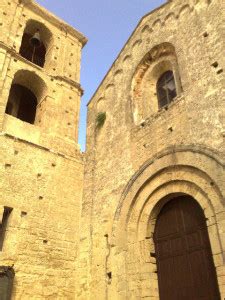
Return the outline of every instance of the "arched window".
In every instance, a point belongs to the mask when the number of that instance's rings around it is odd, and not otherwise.
[[[21,85],[17,84],[13,84],[10,91],[9,98],[6,109],[6,113],[15,117],[25,122],[29,123],[34,124],[36,112],[37,103],[37,99],[35,95],[27,88]]]
[[[176,96],[181,96],[182,88],[181,80],[176,52],[174,46],[169,43],[162,43],[154,47],[148,52],[144,56],[136,68],[133,77],[131,85],[132,93],[132,104],[133,116],[135,124],[139,125],[154,114],[158,113],[159,109],[167,105],[174,100]]]
[[[21,56],[41,67],[44,67],[46,60],[47,53],[51,47],[53,39],[52,40],[52,35],[48,28],[43,24],[35,20],[29,20],[24,31],[21,44],[20,51]]]
[[[175,82],[174,76],[172,71],[170,70],[162,74],[157,83],[157,91],[158,103],[160,108],[165,106],[169,104],[177,95],[176,87]]]

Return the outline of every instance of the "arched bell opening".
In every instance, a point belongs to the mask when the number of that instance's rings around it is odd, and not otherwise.
[[[42,24],[38,22],[33,20],[29,20],[27,23],[22,39],[21,45],[19,53],[21,54],[21,56],[35,64],[41,67],[44,67],[46,60],[46,55],[50,45],[52,39],[52,35],[50,31]]]
[[[215,300],[220,299],[218,284],[216,274],[205,216],[203,210],[195,199],[186,195],[181,195],[166,202],[160,211],[156,221],[154,236],[155,251],[157,268],[159,291],[160,300],[200,299]]]
[[[25,122],[27,122],[31,124],[34,124],[36,114],[37,100],[36,96],[27,88],[21,85],[17,84],[13,84],[11,87],[8,101],[6,109],[6,114],[12,115],[13,116]]]
[[[32,124],[36,124],[36,116],[39,110],[39,106],[43,99],[45,99],[47,92],[47,88],[45,83],[36,73],[25,70],[21,70],[16,73],[12,82],[5,111],[5,113],[23,121]]]

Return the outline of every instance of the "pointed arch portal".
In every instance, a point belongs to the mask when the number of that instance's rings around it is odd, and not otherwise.
[[[184,195],[171,200],[164,205],[158,216],[155,229],[154,236],[158,277],[160,300],[215,300],[220,299],[217,280],[207,228],[205,216],[201,207],[192,197]]]

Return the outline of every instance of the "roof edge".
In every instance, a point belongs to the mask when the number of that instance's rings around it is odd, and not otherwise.
[[[78,39],[82,45],[82,47],[84,47],[88,40],[82,33],[77,30],[72,26],[63,21],[63,20],[52,13],[50,12],[42,6],[37,3],[36,1],[32,0],[19,0],[19,3],[30,9],[41,16],[46,18],[47,17],[49,21],[49,22],[72,35],[74,37]]]
[[[109,69],[98,86],[90,100],[88,101],[87,105],[88,107],[97,93],[100,87],[103,83],[106,78],[118,59],[128,43],[138,28],[139,26],[146,17],[154,13],[159,10],[163,7],[169,4],[169,2],[167,2],[157,7],[148,13],[143,16],[137,24],[135,28],[130,35],[128,39],[122,48],[117,56]]]

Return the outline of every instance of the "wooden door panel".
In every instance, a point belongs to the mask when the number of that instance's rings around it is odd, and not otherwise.
[[[195,250],[200,249],[202,248],[203,244],[202,245],[201,235],[199,231],[194,231],[196,232],[187,233],[186,236],[186,243],[187,251],[191,251]]]
[[[191,275],[193,279],[193,284],[195,291],[196,289],[196,294],[197,298],[204,297],[206,297],[208,294],[208,289],[204,288],[207,286],[208,280],[208,272],[206,268],[204,266],[204,253],[201,251],[195,251],[189,254],[189,259],[191,267]]]
[[[158,256],[159,254],[160,258],[164,259],[162,258],[166,258],[170,256],[170,245],[169,241],[165,240],[161,240],[160,242],[159,240],[158,249]]]
[[[160,297],[161,300],[219,300],[220,298],[215,268],[213,262],[210,244],[204,214],[197,202],[192,197],[182,196],[172,200],[165,205],[159,215],[157,221],[154,236],[158,274]]]
[[[189,287],[190,278],[190,274],[189,265],[185,255],[179,255],[181,256],[176,256],[173,260],[173,281],[172,279],[173,284],[175,283],[178,288],[180,287],[184,288],[185,287]]]
[[[185,245],[184,244],[185,242],[183,238],[181,237],[174,237],[176,238],[171,238],[170,245],[170,254],[172,257],[177,256],[183,254],[183,249]]]

